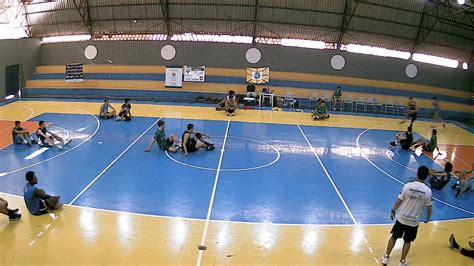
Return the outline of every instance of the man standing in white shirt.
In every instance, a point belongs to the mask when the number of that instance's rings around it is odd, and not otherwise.
[[[428,223],[430,219],[432,210],[432,193],[430,188],[424,184],[424,180],[429,176],[429,170],[425,165],[418,168],[416,181],[408,183],[404,186],[396,201],[392,210],[391,211],[391,219],[394,219],[397,209],[400,207],[399,213],[396,217],[396,221],[391,231],[392,235],[388,242],[386,253],[382,258],[382,265],[388,265],[390,254],[398,238],[403,237],[404,242],[399,266],[403,266],[407,265],[406,257],[410,249],[411,242],[415,240],[416,238],[418,227],[424,207],[426,206],[427,211],[425,223]]]

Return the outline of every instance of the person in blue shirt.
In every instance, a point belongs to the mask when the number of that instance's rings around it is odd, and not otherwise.
[[[109,99],[105,98],[107,99],[104,99],[104,104],[102,104],[100,108],[99,117],[104,119],[113,118],[116,116],[116,109],[109,103]],[[109,112],[109,107],[112,110],[110,111]]]
[[[42,189],[36,187],[34,186],[38,183],[38,179],[33,171],[26,172],[26,179],[28,182],[24,188],[24,200],[27,207],[29,211],[32,215],[41,215],[49,212],[47,210],[52,210],[61,209],[63,205],[60,201],[60,196],[53,196],[49,195]]]

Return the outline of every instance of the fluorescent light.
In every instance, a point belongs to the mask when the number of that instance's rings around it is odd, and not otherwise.
[[[4,98],[7,100],[9,100],[14,98],[16,96],[14,95],[9,95]]]
[[[281,45],[283,46],[296,47],[306,48],[319,49],[325,49],[326,47],[326,43],[321,41],[317,41],[298,39],[292,39],[282,38],[281,41]]]
[[[71,42],[86,41],[91,39],[91,35],[69,35],[67,36],[62,36],[46,37],[42,38],[42,42],[45,43],[52,43]]]
[[[452,68],[457,68],[459,64],[460,63],[456,60],[446,58],[435,56],[417,53],[412,54],[412,59],[415,61],[432,64],[437,65],[444,66]]]
[[[224,35],[202,34],[189,33],[185,33],[183,34],[176,34],[171,37],[172,42],[173,41],[185,41],[204,42],[208,42],[229,43],[252,43],[253,38],[250,36],[242,36]]]
[[[462,67],[465,71],[466,70],[469,68],[468,63],[464,62],[462,65]]]
[[[368,46],[355,44],[349,44],[344,46],[344,49],[348,51],[348,52],[355,53],[363,54],[380,56],[385,57],[390,57],[404,59],[409,59],[411,55],[409,52],[405,52],[393,50],[388,49],[384,48]]]

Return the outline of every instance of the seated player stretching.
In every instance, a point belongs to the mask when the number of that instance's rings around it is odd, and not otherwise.
[[[194,131],[194,126],[193,124],[189,124],[187,125],[187,129],[183,134],[182,136],[183,150],[186,157],[189,153],[197,151],[202,148],[203,149],[212,150],[215,148],[213,144],[206,141],[203,137],[209,137],[203,133],[201,133]]]

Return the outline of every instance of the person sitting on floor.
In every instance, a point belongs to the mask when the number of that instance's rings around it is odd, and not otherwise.
[[[197,151],[200,149],[214,150],[214,144],[208,142],[202,137],[208,137],[208,135],[194,131],[194,126],[193,124],[189,124],[187,125],[187,129],[182,135],[182,139],[184,155],[187,156],[189,153]]]
[[[472,180],[474,180],[472,176],[472,174],[474,167],[474,163],[472,163],[471,166],[471,170],[469,171],[465,169],[463,169],[460,171],[455,171],[456,174],[458,174],[458,179],[454,185],[453,184],[452,188],[457,190],[456,191],[455,197],[458,197],[465,192],[472,190]]]
[[[312,114],[313,120],[329,119],[329,116],[325,101],[321,100],[319,104]]]
[[[35,142],[31,136],[30,135],[28,130],[21,127],[21,122],[19,121],[15,121],[15,125],[13,129],[12,128],[12,133],[13,143],[18,144],[24,144],[30,146],[32,145],[32,142]]]
[[[158,146],[161,150],[172,152],[174,153],[178,151],[179,147],[179,141],[175,134],[170,134],[167,138],[165,135],[165,122],[164,120],[160,120],[159,122],[158,120],[158,128],[152,140],[149,145],[145,150],[145,152],[149,152],[151,149],[154,143],[156,142]]]
[[[67,141],[64,140],[59,136],[52,132],[48,130],[47,129],[44,121],[39,121],[39,127],[36,132],[39,141],[37,142],[41,145],[46,146],[50,146],[55,147],[61,150],[63,149],[63,147],[71,142],[71,138]],[[61,145],[56,144],[55,141],[56,140],[62,143],[61,144]]]
[[[22,215],[17,212],[20,210],[16,209],[9,209],[8,206],[8,202],[4,199],[0,197],[0,213],[7,215],[9,217],[10,221],[15,221],[20,219]]]
[[[235,112],[238,106],[238,101],[234,91],[232,90],[230,90],[228,94],[224,100],[224,104],[227,116],[234,116],[235,114]]]
[[[410,147],[413,141],[413,138],[412,127],[410,126],[409,125],[406,132],[401,132],[397,133],[395,141],[390,142],[391,147],[396,147],[399,143],[401,147],[401,148],[405,150],[408,150]]]
[[[439,153],[439,150],[437,146],[437,130],[435,129],[432,130],[432,135],[429,141],[427,139],[421,138],[414,142],[414,144],[409,148],[413,151],[414,151],[419,147],[421,146],[424,151],[432,152],[436,149],[437,149]]]
[[[38,184],[38,179],[33,171],[26,172],[26,177],[27,183],[24,188],[24,200],[27,207],[29,211],[32,215],[41,215],[49,212],[47,210],[54,210],[61,209],[63,205],[60,201],[60,196],[53,196],[49,195],[42,189],[35,187],[36,184]]]
[[[463,255],[472,258],[474,258],[474,250],[469,250],[462,247],[457,243],[455,239],[454,234],[451,234],[450,238],[449,239],[450,247],[457,250],[459,252]],[[472,246],[470,242],[471,248]]]
[[[444,169],[444,171],[435,171],[434,169],[430,169],[429,174],[429,180],[428,180],[431,185],[432,190],[433,189],[440,190],[444,188],[449,182],[451,178],[451,173],[453,169],[453,166],[451,162],[446,162]]]
[[[118,121],[130,121],[132,117],[131,113],[131,109],[132,107],[130,103],[130,99],[129,98],[125,98],[124,100],[124,104],[122,104],[121,109],[116,119]]]
[[[110,104],[108,99],[104,99],[104,104],[101,105],[99,115],[100,118],[105,119],[112,118],[116,116],[116,109],[112,106]],[[109,108],[113,110],[109,112]]]

